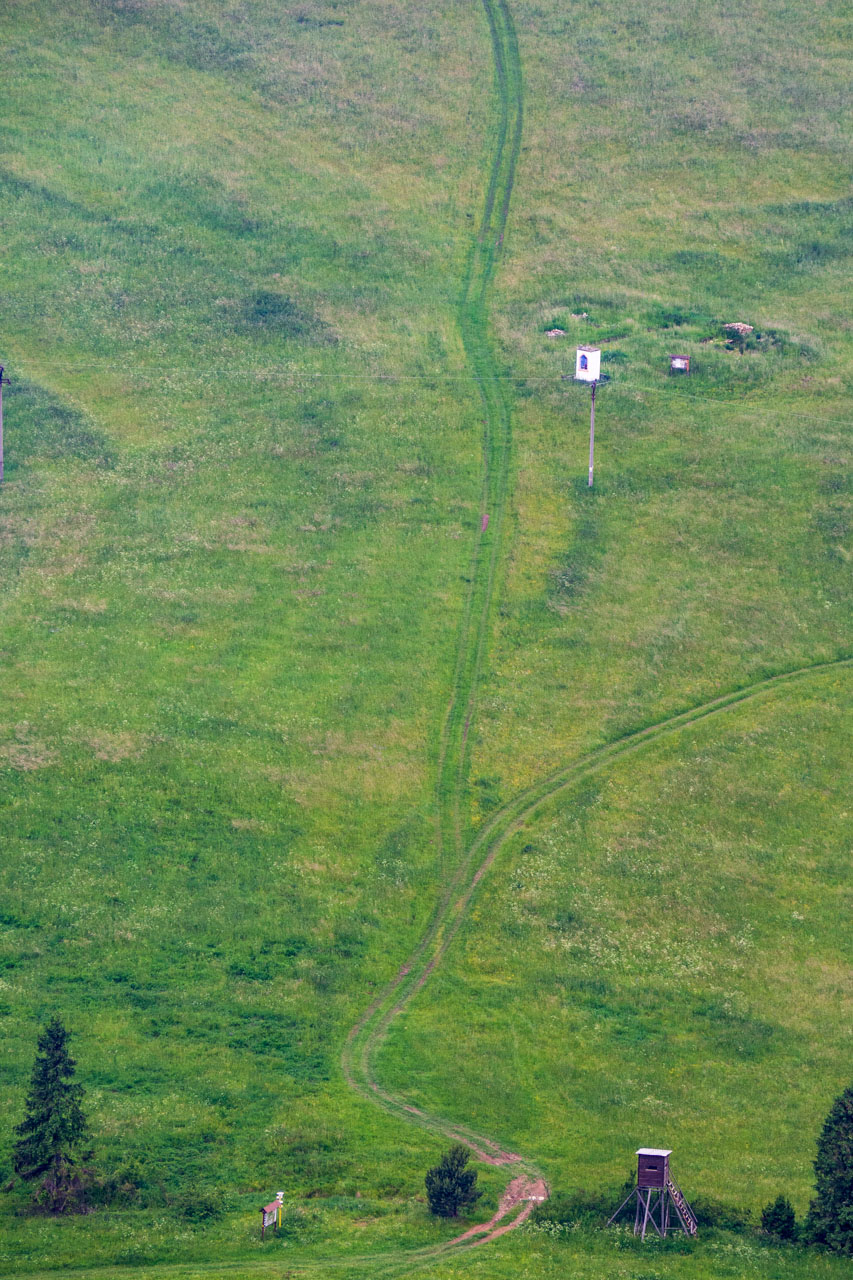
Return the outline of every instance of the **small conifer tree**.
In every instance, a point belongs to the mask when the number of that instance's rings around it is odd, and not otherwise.
[[[455,1217],[462,1207],[475,1203],[484,1192],[477,1189],[477,1171],[466,1168],[471,1155],[464,1145],[456,1144],[451,1147],[438,1164],[427,1172],[425,1182],[429,1207],[434,1214],[444,1217]]]
[[[764,1231],[778,1240],[784,1240],[788,1241],[796,1239],[797,1229],[795,1212],[789,1200],[783,1195],[779,1195],[774,1202],[765,1207],[761,1216],[761,1224]]]
[[[805,1226],[806,1237],[812,1242],[821,1244],[835,1252],[853,1257],[853,1086],[849,1086],[834,1102],[828,1114],[818,1141],[817,1155],[814,1165],[816,1177],[816,1197],[812,1200]]]
[[[43,1180],[38,1202],[55,1214],[80,1207],[84,1179],[75,1165],[87,1132],[87,1123],[82,1108],[83,1086],[74,1082],[75,1062],[67,1050],[69,1035],[59,1018],[53,1017],[37,1039],[38,1050],[25,1103],[25,1118],[16,1128],[17,1138],[13,1151],[13,1170],[25,1181]]]

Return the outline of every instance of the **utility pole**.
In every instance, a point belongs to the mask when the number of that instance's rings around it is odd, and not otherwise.
[[[589,462],[588,479],[588,487],[593,487],[594,453],[595,402],[596,382],[591,382],[591,404],[590,427]]]

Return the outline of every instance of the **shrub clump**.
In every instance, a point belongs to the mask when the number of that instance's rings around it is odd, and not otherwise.
[[[535,1209],[532,1218],[534,1222],[542,1223],[547,1222],[573,1228],[583,1225],[590,1228],[603,1226],[622,1200],[628,1195],[634,1184],[633,1176],[621,1189],[579,1190],[552,1193],[547,1201]]]
[[[796,1239],[798,1234],[795,1213],[790,1201],[783,1195],[779,1195],[776,1200],[764,1208],[761,1217],[762,1230],[777,1240],[792,1241]]]
[[[248,299],[244,307],[244,320],[253,329],[266,331],[285,339],[300,339],[311,342],[327,343],[335,341],[334,334],[319,317],[292,298],[273,290],[264,290]]]
[[[175,1213],[186,1222],[199,1224],[220,1219],[224,1215],[225,1209],[222,1197],[210,1188],[201,1188],[180,1193],[172,1202],[172,1208]]]
[[[717,1200],[712,1197],[699,1195],[691,1198],[690,1203],[697,1219],[699,1227],[714,1228],[740,1233],[747,1231],[752,1225],[751,1212]]]

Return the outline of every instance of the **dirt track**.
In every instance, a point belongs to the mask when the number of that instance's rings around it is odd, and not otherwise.
[[[429,978],[443,953],[442,934],[447,922],[466,901],[468,857],[461,838],[460,803],[467,771],[469,730],[475,715],[477,690],[488,641],[508,491],[511,419],[503,385],[499,377],[488,328],[487,295],[504,238],[522,132],[522,83],[517,40],[506,0],[482,0],[491,40],[498,100],[483,209],[467,265],[458,318],[469,369],[481,396],[483,416],[483,474],[480,506],[448,707],[440,739],[436,793],[439,856],[442,873],[454,867],[433,918],[418,948],[352,1029],[343,1054],[343,1068],[350,1085],[385,1108],[452,1140],[466,1143],[478,1158],[490,1164],[522,1164],[521,1157],[464,1127],[440,1120],[383,1091],[371,1071],[371,1058],[389,1023]],[[539,1176],[531,1166],[527,1174]]]
[[[487,1243],[519,1225],[528,1217],[538,1203],[545,1201],[548,1197],[547,1184],[541,1179],[532,1180],[521,1175],[511,1181],[502,1197],[497,1211],[488,1222],[473,1227],[451,1241],[450,1244],[461,1244],[471,1241],[476,1244]],[[522,1205],[520,1212],[509,1222],[498,1226],[511,1210]]]

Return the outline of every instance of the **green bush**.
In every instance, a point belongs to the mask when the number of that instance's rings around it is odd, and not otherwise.
[[[795,1213],[790,1201],[783,1195],[779,1195],[775,1201],[770,1204],[762,1211],[761,1220],[762,1229],[768,1234],[780,1240],[790,1241],[796,1239],[798,1234]]]
[[[701,1195],[689,1200],[696,1217],[699,1227],[714,1228],[740,1233],[748,1230],[752,1225],[752,1218],[749,1210],[740,1209],[711,1197]]]
[[[193,1223],[200,1223],[218,1220],[224,1215],[225,1207],[222,1196],[209,1189],[202,1189],[182,1193],[172,1201],[172,1207],[175,1213],[186,1221]]]
[[[533,1220],[540,1222],[548,1221],[566,1225],[581,1224],[588,1226],[603,1226],[616,1211],[634,1187],[636,1179],[633,1170],[621,1187],[609,1187],[598,1190],[579,1189],[567,1192],[553,1192],[547,1201],[534,1211]],[[627,1219],[620,1217],[620,1222]]]

